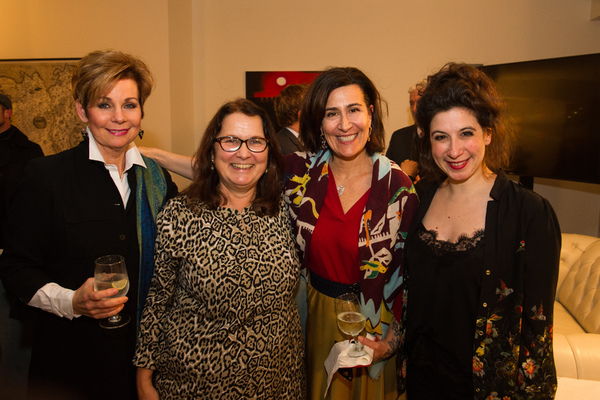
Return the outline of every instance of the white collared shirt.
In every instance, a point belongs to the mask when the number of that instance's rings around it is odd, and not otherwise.
[[[64,288],[56,283],[52,282],[46,284],[37,291],[28,304],[30,306],[36,307],[61,317],[65,317],[69,319],[81,316],[73,314],[73,309],[72,302],[75,291],[71,289]],[[125,152],[125,169],[121,177],[116,165],[106,163],[101,153],[95,140],[88,127],[87,129],[89,141],[89,159],[92,160],[102,162],[108,171],[120,194],[123,201],[123,207],[125,207],[131,192],[127,178],[128,172],[134,165],[138,165],[147,168],[139,151],[133,142],[129,145],[129,149]]]
[[[106,164],[105,160],[101,153],[95,140],[88,127],[89,147],[89,159],[92,160],[102,162],[109,173],[120,193],[123,201],[123,206],[126,206],[131,190],[128,183],[128,172],[135,164],[147,168],[139,151],[133,142],[130,144],[130,148],[126,151],[125,158],[126,165],[122,176],[119,176],[119,174],[117,166],[113,164]]]
[[[299,133],[297,132],[293,129],[289,127],[286,127],[286,129],[287,129],[297,138],[299,138]]]

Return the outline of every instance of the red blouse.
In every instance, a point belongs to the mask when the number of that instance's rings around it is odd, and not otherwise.
[[[326,197],[312,236],[309,252],[309,269],[327,280],[347,284],[354,284],[360,280],[360,263],[358,247],[361,218],[369,196],[370,189],[344,214],[333,174],[329,167],[329,178]]]

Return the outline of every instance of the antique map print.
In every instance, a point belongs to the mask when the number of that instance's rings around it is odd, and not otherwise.
[[[77,116],[70,86],[70,80],[77,60],[13,60],[0,62],[0,92],[11,98],[13,105],[13,115],[10,122],[17,127],[33,141],[40,145],[45,155],[51,155],[70,148],[76,145],[82,140],[81,131],[84,125]]]

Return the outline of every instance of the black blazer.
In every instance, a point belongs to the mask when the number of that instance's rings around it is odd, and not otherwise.
[[[282,154],[285,155],[299,151],[302,151],[302,144],[290,130],[284,127],[277,134],[277,139],[279,143],[281,150]]]
[[[108,254],[119,254],[125,256],[130,282],[129,299],[123,311],[134,321],[125,327],[109,332],[99,327],[96,319],[81,317],[70,320],[36,309],[37,319],[30,371],[31,385],[41,385],[40,390],[45,390],[44,381],[52,381],[54,389],[67,398],[115,398],[130,399],[135,395],[134,370],[131,364],[135,342],[135,328],[139,264],[135,198],[136,178],[133,170],[127,174],[132,191],[125,209],[120,195],[103,163],[89,160],[88,140],[74,148],[52,156],[32,160],[25,169],[23,178],[15,192],[14,202],[4,232],[6,248],[0,259],[0,275],[7,291],[27,303],[40,288],[51,281],[74,291],[93,275],[95,258]],[[175,196],[178,189],[166,172],[169,197]],[[123,389],[106,391],[105,387],[119,387]],[[106,386],[106,378],[112,383]]]
[[[31,141],[17,128],[11,125],[9,129],[0,134],[0,228],[3,227],[7,219],[11,195],[19,181],[24,168],[26,164],[30,159],[44,156],[42,149],[39,145]],[[0,237],[0,248],[3,248],[3,243]]]
[[[393,133],[385,156],[394,161],[399,165],[405,160],[409,159],[414,161],[419,162],[419,151],[418,146],[419,138],[416,125],[411,125],[397,130]]]

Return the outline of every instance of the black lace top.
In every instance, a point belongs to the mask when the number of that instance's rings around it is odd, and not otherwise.
[[[437,232],[427,230],[421,223],[409,240],[410,251],[406,253],[409,277],[408,284],[408,314],[407,335],[408,363],[407,367],[409,392],[412,398],[419,393],[414,385],[427,389],[456,387],[456,396],[463,391],[465,396],[472,398],[472,368],[474,333],[482,280],[484,230],[479,230],[471,236],[462,235],[455,243],[437,239]],[[411,381],[411,376],[418,375],[421,382]],[[418,368],[426,370],[414,375],[410,373],[411,369],[416,372]],[[419,286],[419,291],[410,289]]]

